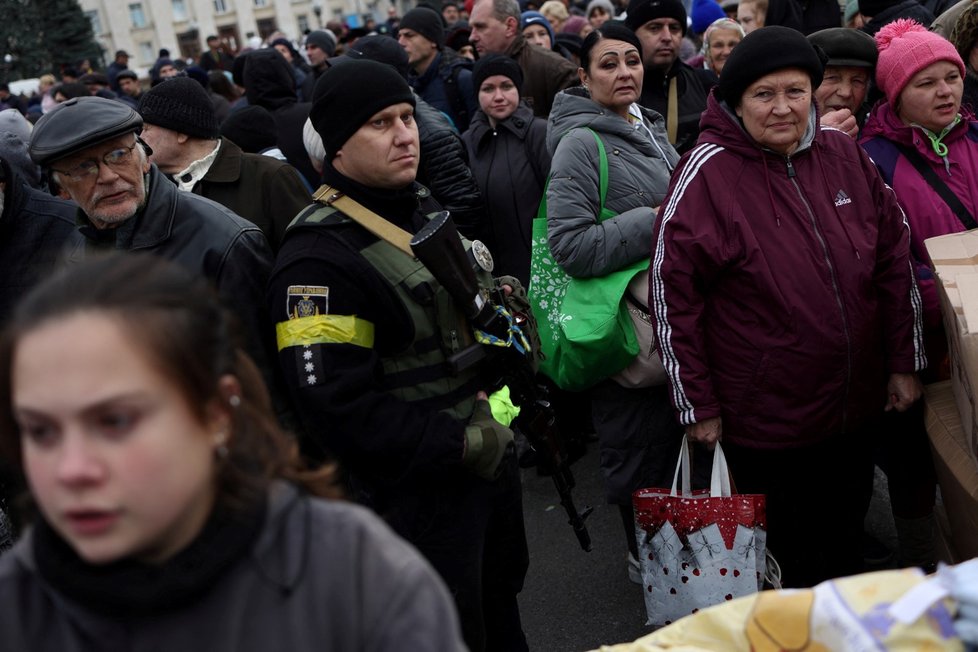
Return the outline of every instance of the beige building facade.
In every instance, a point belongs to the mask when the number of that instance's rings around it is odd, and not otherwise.
[[[92,23],[96,38],[103,49],[106,63],[111,63],[116,50],[126,50],[131,56],[128,67],[144,73],[156,60],[161,48],[169,49],[172,58],[195,59],[206,47],[205,38],[210,35],[218,35],[231,53],[235,53],[257,38],[262,40],[275,31],[282,31],[291,39],[299,41],[307,30],[316,30],[331,20],[341,20],[352,26],[362,25],[367,16],[380,23],[387,19],[388,11],[393,5],[400,12],[403,0],[355,0],[79,0],[82,9]]]

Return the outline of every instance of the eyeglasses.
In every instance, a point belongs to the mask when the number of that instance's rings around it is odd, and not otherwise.
[[[52,170],[74,180],[81,180],[98,175],[100,163],[98,159],[93,158],[82,162],[74,166],[68,170],[59,170],[52,168]],[[129,163],[132,159],[132,153],[138,141],[134,141],[130,146],[118,148],[108,152],[101,157],[101,163],[113,167],[120,167]]]

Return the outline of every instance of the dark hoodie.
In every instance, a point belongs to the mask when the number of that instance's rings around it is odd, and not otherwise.
[[[920,339],[920,301],[910,265],[908,228],[893,193],[884,183],[870,159],[853,140],[835,129],[818,128],[814,106],[800,147],[789,157],[762,148],[749,136],[731,110],[711,95],[697,146],[682,158],[655,224],[650,289],[664,365],[671,378],[673,402],[684,425],[722,416],[724,440],[742,446],[777,450],[810,445],[863,425],[885,406],[887,374],[916,372],[926,364]]]
[[[279,52],[272,48],[268,48],[249,53],[245,61],[243,79],[249,105],[261,106],[272,113],[278,130],[278,146],[288,160],[307,180],[312,188],[318,188],[321,183],[320,178],[313,167],[303,142],[303,128],[311,107],[311,103],[297,101],[295,82],[290,65]]]

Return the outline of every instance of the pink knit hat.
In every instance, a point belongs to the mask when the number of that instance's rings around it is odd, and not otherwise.
[[[937,61],[948,61],[957,65],[963,78],[966,71],[962,60],[955,48],[949,41],[935,33],[929,31],[919,23],[908,19],[899,19],[886,25],[875,35],[879,56],[876,71],[877,84],[891,103],[895,102],[906,85],[915,74]]]

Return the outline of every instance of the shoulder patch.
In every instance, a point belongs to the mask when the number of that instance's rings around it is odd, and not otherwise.
[[[322,315],[327,315],[329,311],[329,287],[323,286],[290,285],[287,289],[287,316],[289,320]]]

